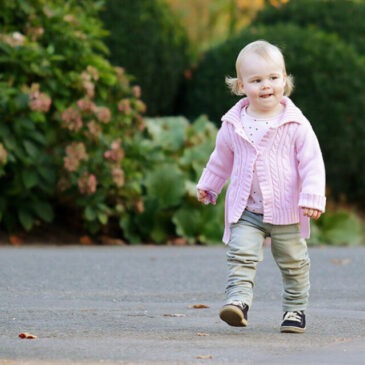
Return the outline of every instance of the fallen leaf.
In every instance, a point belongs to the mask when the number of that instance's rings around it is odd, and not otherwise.
[[[353,338],[337,338],[336,337],[335,342],[348,342],[353,340]]]
[[[37,339],[38,337],[30,333],[24,332],[22,333],[20,333],[18,337],[22,339]]]
[[[103,245],[125,245],[126,243],[126,242],[118,238],[115,238],[107,236],[106,237],[105,235],[100,237],[100,240]]]
[[[198,332],[197,334],[196,332],[196,336],[209,336],[209,334],[207,333],[202,333]]]
[[[81,236],[79,240],[80,244],[85,245],[92,245],[93,243],[92,239],[89,236],[85,235],[83,236]]]
[[[20,236],[16,235],[10,235],[9,238],[10,243],[15,246],[18,246],[22,244],[23,243],[23,239]]]
[[[348,258],[344,258],[346,259],[332,259],[331,262],[332,264],[337,265],[346,265],[350,263],[352,261]]]
[[[175,238],[169,241],[169,244],[176,246],[184,246],[188,245],[188,240],[184,238],[178,237],[176,238]]]
[[[198,309],[210,308],[208,307],[210,306],[203,304],[196,304],[189,306],[189,308]]]
[[[187,315],[183,314],[163,314],[163,316],[168,317],[184,317]]]
[[[200,355],[196,356],[196,359],[211,359],[214,357],[211,355]]]

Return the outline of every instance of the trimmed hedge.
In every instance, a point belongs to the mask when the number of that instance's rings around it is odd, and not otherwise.
[[[365,3],[363,2],[348,0],[293,0],[279,7],[268,4],[259,12],[253,21],[251,25],[257,25],[261,24],[266,26],[281,23],[287,24],[290,23],[313,30],[319,29],[329,33],[335,33],[345,42],[353,45],[360,53],[365,54],[365,43],[363,37],[365,33]]]
[[[194,73],[186,94],[185,113],[191,117],[208,113],[209,119],[220,125],[220,116],[238,100],[229,93],[224,83],[225,75],[235,75],[234,64],[239,51],[246,44],[257,39],[265,39],[282,47],[286,60],[288,72],[294,75],[296,86],[292,98],[312,123],[320,141],[326,164],[330,195],[338,199],[343,194],[351,201],[357,203],[363,202],[365,198],[365,173],[365,124],[363,120],[363,107],[365,103],[365,67],[363,58],[358,55],[354,48],[341,41],[336,35],[305,29],[292,25],[278,25],[267,27],[253,27],[246,29],[236,36],[206,53]]]
[[[107,0],[104,9],[100,14],[106,28],[110,33],[105,41],[110,50],[110,61],[115,65],[125,67],[135,78],[135,82],[139,84],[143,91],[143,98],[148,107],[147,112],[148,116],[169,115],[173,113],[178,96],[179,90],[184,78],[184,72],[189,62],[189,46],[187,33],[169,7],[161,0]]]

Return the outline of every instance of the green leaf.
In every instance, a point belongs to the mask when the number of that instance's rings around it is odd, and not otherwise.
[[[189,123],[187,119],[183,117],[167,117],[163,118],[146,119],[146,123],[147,129],[152,138],[159,147],[171,151],[175,151],[179,149],[183,146],[186,137],[186,133],[188,126],[189,128]]]
[[[22,173],[22,180],[26,189],[30,189],[34,187],[38,184],[39,181],[37,172],[33,170],[23,170]]]
[[[85,209],[84,212],[84,216],[87,221],[93,221],[97,218],[97,214],[96,210],[92,208],[92,207],[88,205]]]
[[[129,242],[136,244],[142,242],[141,236],[136,231],[136,226],[131,216],[127,215],[123,215],[119,220],[119,225],[123,231],[123,234]]]
[[[27,153],[30,157],[34,158],[38,157],[40,152],[37,146],[32,142],[28,140],[24,140],[23,143],[23,145]]]
[[[145,185],[149,194],[156,198],[158,202],[159,208],[161,209],[178,205],[182,200],[182,198],[185,192],[185,187],[184,176],[177,166],[172,164],[165,164],[147,173],[145,181]]]
[[[104,225],[107,224],[108,220],[108,215],[103,212],[98,212],[97,216],[100,223]]]
[[[24,209],[21,208],[18,212],[18,217],[21,224],[25,230],[29,231],[33,226],[35,222],[35,220],[33,216],[28,210]]]
[[[46,222],[52,222],[54,218],[54,213],[52,205],[47,202],[43,201],[38,201],[34,203],[33,204],[33,208],[36,213],[38,216],[40,218]]]

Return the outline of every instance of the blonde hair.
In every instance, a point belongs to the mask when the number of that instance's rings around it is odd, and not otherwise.
[[[236,78],[228,77],[225,78],[225,82],[233,94],[238,95],[245,95],[240,85],[240,80],[242,80],[242,76],[240,72],[240,67],[241,63],[246,55],[251,52],[255,53],[267,60],[275,61],[279,60],[283,67],[283,73],[287,76],[284,91],[284,95],[288,96],[292,93],[294,86],[294,80],[292,75],[287,75],[286,70],[285,64],[284,57],[280,49],[276,46],[264,40],[259,40],[248,44],[241,50],[237,58],[236,63],[236,72],[237,76]]]

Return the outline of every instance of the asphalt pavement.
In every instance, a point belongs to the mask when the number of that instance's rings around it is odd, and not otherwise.
[[[202,247],[134,246],[33,246],[13,247],[2,245],[0,249],[0,365],[91,364],[255,364],[344,365],[365,364],[365,247],[349,248],[322,247],[309,249],[312,262],[310,307],[307,312],[307,331],[303,334],[281,334],[279,330],[281,318],[281,295],[282,287],[280,274],[271,256],[270,248],[266,248],[264,261],[258,268],[253,306],[249,312],[249,326],[245,328],[230,327],[219,319],[218,312],[223,303],[226,273],[225,246]],[[19,333],[31,333],[37,339],[19,339]]]

